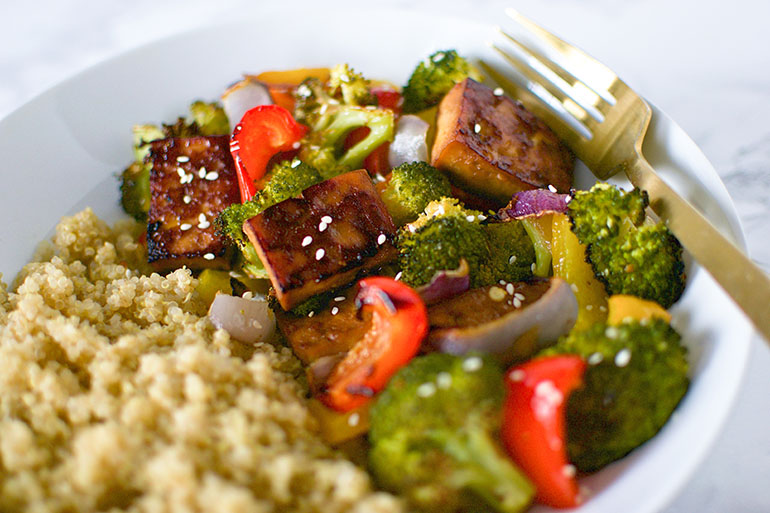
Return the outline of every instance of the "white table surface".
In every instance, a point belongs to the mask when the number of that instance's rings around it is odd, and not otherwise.
[[[735,202],[747,239],[751,257],[766,270],[770,270],[770,58],[770,3],[766,0],[684,0],[539,0],[474,2],[467,0],[398,1],[389,2],[396,7],[465,16],[491,23],[503,23],[502,7],[513,6],[603,61],[635,89],[675,119],[696,142],[716,168]],[[141,44],[212,22],[239,19],[247,12],[260,9],[257,1],[215,0],[132,1],[42,0],[35,2],[0,1],[0,118],[42,91],[78,71]],[[768,512],[770,503],[770,350],[755,336],[746,375],[733,410],[710,454],[679,495],[663,510],[667,513]],[[291,2],[299,14],[303,2]],[[360,6],[366,2],[340,2]]]

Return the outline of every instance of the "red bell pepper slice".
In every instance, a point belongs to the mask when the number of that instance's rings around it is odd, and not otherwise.
[[[581,384],[586,365],[580,357],[570,355],[539,358],[525,363],[510,370],[506,380],[508,392],[505,401],[501,436],[505,446],[510,455],[534,483],[537,489],[537,501],[558,508],[576,507],[580,502],[574,467],[567,461],[565,414],[566,401],[570,393]]]
[[[378,87],[376,86],[371,89],[371,93],[378,99],[378,107],[390,109],[396,114],[400,114],[403,106],[403,98],[400,92],[393,89],[385,87]]]
[[[373,396],[384,388],[392,376],[415,356],[428,330],[427,308],[416,291],[404,284],[388,277],[369,277],[359,281],[359,291],[356,297],[356,304],[361,308],[372,309],[371,327],[363,337],[334,368],[326,383],[324,392],[319,396],[319,400],[332,409],[343,412],[359,408],[371,400]]]
[[[303,125],[296,122],[288,110],[277,105],[260,105],[246,112],[240,122],[235,128],[231,137],[230,148],[234,161],[238,178],[242,202],[247,201],[253,197],[257,189],[255,181],[261,178],[266,172],[270,159],[279,153],[295,149],[308,129]]]

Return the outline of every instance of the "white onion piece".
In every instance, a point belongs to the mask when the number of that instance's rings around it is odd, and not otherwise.
[[[400,117],[396,126],[394,138],[389,147],[389,164],[391,168],[398,166],[405,163],[417,161],[427,161],[428,157],[427,138],[427,133],[429,128],[429,124],[417,116],[413,115],[405,115]]]
[[[229,120],[231,131],[235,128],[247,111],[259,105],[269,105],[273,103],[267,87],[262,83],[251,77],[247,77],[233,85],[226,90],[221,97],[224,110]]]
[[[253,343],[269,340],[275,332],[276,324],[275,317],[265,300],[257,299],[247,299],[220,293],[216,296],[209,309],[208,316],[215,328],[223,329],[229,333],[231,337],[245,343]]]

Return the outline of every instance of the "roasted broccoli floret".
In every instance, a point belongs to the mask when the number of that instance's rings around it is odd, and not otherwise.
[[[534,488],[513,462],[504,455],[495,438],[501,422],[501,404],[504,392],[502,371],[491,358],[472,355],[461,357],[440,353],[415,358],[394,376],[371,410],[371,419],[369,465],[377,481],[383,488],[403,495],[417,510],[433,512],[479,511],[482,502],[497,511],[509,513],[522,511],[532,499]]]
[[[588,245],[586,255],[598,279],[603,282],[609,294],[628,294],[655,301],[667,309],[679,299],[684,289],[685,279],[681,244],[663,223],[654,223],[645,219],[645,211],[648,201],[646,193],[636,190],[625,192],[609,184],[597,184],[589,191],[578,191],[569,204],[568,213],[572,222],[573,229],[581,243]]]
[[[482,225],[488,238],[491,251],[491,258],[489,262],[490,273],[489,282],[493,283],[502,280],[509,282],[523,281],[533,277],[532,266],[536,261],[536,252],[531,239],[521,221],[511,220],[503,222]]]
[[[678,240],[663,223],[643,225],[622,236],[589,245],[587,255],[598,277],[612,294],[629,294],[655,301],[667,308],[679,299],[684,289],[684,265],[682,257],[682,248]]]
[[[394,125],[394,116],[390,109],[377,109],[373,104],[376,100],[368,93],[368,81],[344,65],[333,68],[329,84],[325,85],[315,78],[309,78],[296,88],[294,119],[312,128],[302,143],[300,154],[302,160],[317,168],[326,180],[344,172],[360,168],[365,158],[374,150],[382,144],[393,139]],[[369,133],[360,141],[349,148],[344,148],[345,137],[353,130],[360,127],[369,127]]]
[[[254,278],[267,278],[266,271],[253,246],[244,233],[242,227],[244,222],[272,206],[298,194],[305,189],[324,180],[317,170],[297,159],[283,161],[275,165],[262,180],[263,188],[257,192],[251,200],[241,204],[232,204],[221,212],[216,221],[219,232],[240,248],[243,260],[243,269]]]
[[[329,92],[332,97],[336,97],[341,96],[342,102],[346,105],[364,106],[376,104],[376,99],[369,89],[370,81],[355,71],[346,64],[340,64],[333,67],[330,72],[329,88]]]
[[[443,173],[427,163],[418,161],[400,165],[392,170],[390,179],[381,196],[396,225],[400,226],[415,220],[430,202],[450,195],[450,188],[449,181]]]
[[[531,266],[534,261],[534,252],[531,242],[522,227],[515,220],[505,223],[482,225],[479,221],[485,218],[480,212],[464,208],[454,198],[444,198],[431,202],[417,219],[400,230],[397,243],[399,250],[399,263],[402,269],[401,280],[412,286],[421,286],[429,282],[437,271],[458,269],[462,258],[468,263],[471,287],[479,287],[495,283],[500,280],[519,281],[531,276]]]
[[[577,236],[581,243],[588,245],[604,239],[616,237],[623,229],[627,229],[631,226],[639,226],[644,222],[646,217],[645,210],[648,205],[648,198],[646,192],[636,189],[625,191],[613,185],[606,183],[597,183],[588,191],[576,191],[568,206],[568,212],[572,223],[573,231]]]
[[[225,135],[230,133],[230,128],[228,119],[221,105],[217,103],[209,103],[199,100],[191,104],[190,109],[190,113],[193,121],[199,128],[201,134],[206,136],[213,135]]]
[[[568,457],[581,471],[594,471],[622,457],[654,436],[670,417],[689,385],[686,349],[681,343],[681,337],[665,320],[656,319],[645,321],[628,321],[618,325],[597,324],[584,331],[574,331],[543,353],[548,355],[563,354],[579,354],[589,363],[584,379],[584,385],[569,396],[566,409]]]
[[[487,238],[482,227],[478,222],[478,212],[465,209],[455,199],[443,198],[442,200],[431,202],[417,220],[401,229],[398,236],[399,260],[402,270],[401,280],[412,286],[419,286],[429,283],[437,271],[458,269],[461,259],[465,259],[469,267],[471,286],[481,286],[486,279],[486,266],[491,256]]]
[[[152,125],[135,125],[132,129],[132,136],[134,160],[121,174],[120,182],[121,205],[125,212],[140,221],[146,220],[151,198],[149,180],[150,166],[143,161],[149,152],[149,142],[166,137],[164,131],[159,127]]]
[[[403,90],[404,103],[403,108],[404,113],[414,113],[428,108],[438,104],[450,89],[456,84],[469,77],[477,81],[483,80],[482,75],[464,58],[458,55],[455,49],[435,52],[417,65]]]

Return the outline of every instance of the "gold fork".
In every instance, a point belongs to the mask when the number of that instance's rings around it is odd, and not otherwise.
[[[555,131],[598,178],[604,180],[623,169],[633,185],[648,192],[652,210],[663,219],[685,248],[714,278],[746,314],[770,345],[770,279],[740,250],[717,230],[706,218],[662,180],[642,155],[642,143],[652,116],[650,106],[604,65],[541,27],[511,8],[505,13],[550,49],[574,74],[566,69],[535,47],[517,39],[500,29],[502,34],[525,58],[494,44],[490,45],[525,76],[528,82],[526,89],[518,86],[486,62],[480,62],[489,75],[500,85],[546,122]]]

